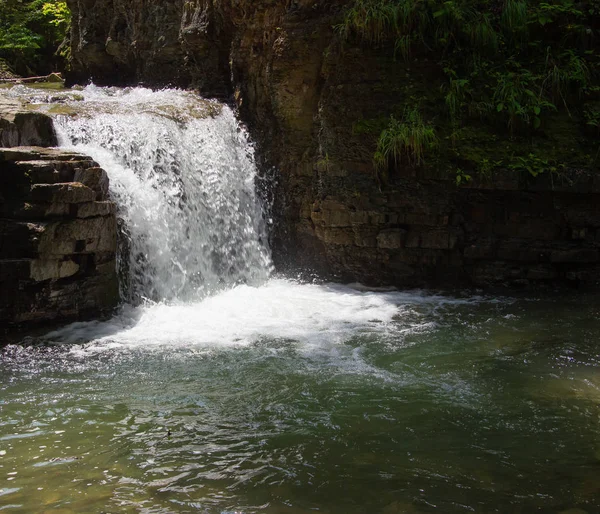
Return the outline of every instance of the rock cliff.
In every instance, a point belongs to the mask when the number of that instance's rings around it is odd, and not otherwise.
[[[185,1],[146,2],[142,0],[120,1],[73,0],[68,3],[72,13],[72,58],[70,80],[81,82],[92,80],[99,85],[120,85],[129,84],[168,85],[182,87],[196,87],[209,92],[214,96],[226,96],[230,93],[228,39],[211,2]]]
[[[517,144],[506,129],[503,137],[476,122],[460,131],[462,147],[454,148],[455,133],[440,111],[440,93],[448,83],[446,74],[427,52],[416,49],[409,59],[398,59],[390,48],[370,46],[340,38],[337,28],[351,0],[321,2],[316,0],[174,0],[157,3],[117,0],[69,0],[74,15],[72,80],[195,87],[208,97],[231,93],[259,146],[263,168],[278,183],[273,195],[276,224],[273,244],[279,269],[310,269],[342,279],[399,285],[420,285],[445,283],[526,285],[540,283],[598,284],[600,277],[600,190],[598,176],[578,164],[577,158],[565,157],[558,168],[560,173],[539,174],[526,161],[551,154],[560,160],[570,152],[575,156],[594,151],[571,116],[558,116],[536,139]],[[389,117],[418,101],[441,128],[446,153],[422,166],[390,165],[384,174],[375,170],[373,160],[377,138]],[[510,155],[512,165],[487,170],[486,164],[498,155]],[[484,173],[456,185],[469,167],[481,167]]]
[[[116,306],[119,298],[115,259],[116,255],[117,233],[115,205],[107,199],[108,181],[106,173],[89,157],[53,149],[36,147],[18,147],[14,148],[0,148],[0,334],[19,327],[30,329],[41,323],[77,320],[106,313]]]

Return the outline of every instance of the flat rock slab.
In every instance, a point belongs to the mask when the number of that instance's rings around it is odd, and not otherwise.
[[[25,106],[24,102],[17,98],[9,97],[3,94],[0,94],[0,118],[6,119],[7,121],[14,122],[15,117],[19,112],[23,112],[25,110]]]
[[[38,146],[22,146],[18,147],[0,147],[0,161],[10,161],[47,160],[53,160],[63,162],[77,160],[82,161],[95,162],[88,156],[75,152],[66,151],[56,148],[50,148]]]
[[[10,147],[26,145],[57,146],[57,138],[51,117],[43,113],[33,111],[28,109],[25,102],[16,98],[8,97],[4,94],[0,94],[0,145]]]
[[[73,182],[69,183],[45,184],[36,184],[31,187],[31,198],[34,203],[42,203],[77,204],[89,202],[93,202],[96,198],[96,194],[93,190],[79,182]]]

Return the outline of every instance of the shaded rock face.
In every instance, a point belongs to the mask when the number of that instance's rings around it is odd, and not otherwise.
[[[359,122],[389,115],[391,105],[410,104],[413,91],[439,90],[442,78],[425,56],[408,63],[394,60],[393,54],[341,42],[334,31],[349,0],[322,2],[315,0],[206,0],[161,2],[159,7],[122,0],[70,0],[76,21],[74,29],[74,76],[85,80],[92,76],[103,83],[142,82],[152,85],[198,86],[208,97],[230,90],[258,146],[263,169],[271,171],[277,185],[272,193],[276,225],[273,232],[274,259],[279,269],[310,269],[339,279],[403,286],[459,284],[524,286],[543,283],[600,284],[600,225],[597,205],[600,198],[598,178],[566,168],[558,182],[541,175],[535,179],[518,173],[500,173],[458,188],[449,172],[394,167],[384,184],[372,169],[376,134],[358,131]]]
[[[0,148],[0,332],[22,326],[29,328],[39,323],[76,320],[106,313],[116,306],[119,298],[116,269],[117,224],[114,204],[107,199],[108,179],[105,172],[89,157],[53,149],[20,147],[16,148]]]
[[[27,111],[19,100],[0,96],[0,147],[31,146],[56,146],[57,140],[51,118],[41,113]]]
[[[157,2],[149,2],[142,0],[70,0],[69,5],[72,12],[72,71],[67,77],[70,82],[87,82],[92,80],[99,85],[119,85],[145,83],[151,85],[168,85],[184,87],[195,87],[217,96],[225,96],[229,94],[228,38],[211,3],[197,0],[173,0]]]

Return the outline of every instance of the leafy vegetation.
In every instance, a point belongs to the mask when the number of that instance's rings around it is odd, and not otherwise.
[[[550,171],[560,164],[546,165],[544,159],[533,156],[562,151],[565,159],[593,166],[597,152],[591,146],[598,143],[584,136],[597,136],[600,131],[600,0],[354,0],[335,29],[343,40],[373,47],[407,67],[407,77],[415,73],[410,68],[429,61],[430,75],[421,83],[422,95],[405,95],[389,111],[397,113],[408,106],[418,106],[422,125],[435,129],[440,143],[435,147],[440,159],[428,161],[451,163],[449,169],[458,170],[457,182],[467,182],[466,177],[502,166],[532,174]],[[386,159],[383,149],[396,147],[404,122],[392,118],[388,127],[380,133],[375,159],[381,165]],[[406,146],[402,146],[405,165],[423,165],[422,156],[408,160]],[[507,145],[502,141],[508,141],[524,161],[506,158]],[[568,148],[552,148],[552,137],[569,139]],[[483,148],[476,152],[468,146],[484,139]],[[398,160],[399,154],[390,149],[391,160]]]
[[[526,156],[517,156],[508,166],[509,169],[529,172],[531,176],[535,177],[542,173],[547,172],[555,173],[558,171],[558,167],[552,164],[546,159],[540,157],[532,153],[531,153]]]
[[[70,25],[70,12],[65,2],[56,0],[2,0],[2,6],[0,10],[0,58],[6,61],[18,73],[23,75],[34,74],[53,71],[64,63],[64,59],[68,50],[67,37]]]
[[[425,124],[418,109],[412,108],[406,110],[401,120],[397,120],[392,116],[387,127],[382,131],[378,141],[377,150],[374,156],[375,167],[379,170],[384,170],[392,163],[406,162],[410,165],[419,165],[423,163],[425,151],[435,146],[437,137],[433,126]]]
[[[466,173],[463,169],[459,168],[458,167],[455,171],[455,181],[457,186],[468,183],[472,180],[472,176]]]

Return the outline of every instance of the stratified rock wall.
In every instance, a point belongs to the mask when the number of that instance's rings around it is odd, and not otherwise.
[[[106,313],[116,306],[119,296],[116,269],[117,228],[116,224],[115,205],[107,199],[109,177],[90,157],[53,149],[19,147],[15,148],[0,148],[0,334],[10,328],[23,327],[31,328],[40,323],[75,320]]]
[[[70,81],[86,82],[91,81],[99,85],[114,85],[146,83],[150,85],[195,87],[217,96],[229,95],[229,54],[228,35],[223,31],[221,22],[211,2],[200,0],[174,0],[155,2],[140,0],[73,0],[69,2],[72,13],[72,71],[68,77]]]
[[[394,58],[394,52],[340,41],[335,29],[349,0],[210,0],[151,2],[116,0],[69,0],[74,13],[73,77],[83,81],[92,78],[103,83],[141,82],[153,85],[197,85],[205,95],[219,95],[230,89],[259,147],[264,170],[274,170],[277,188],[274,194],[274,250],[277,267],[311,269],[346,280],[358,280],[377,284],[416,285],[454,283],[527,285],[538,283],[598,284],[600,277],[600,192],[598,178],[574,167],[562,169],[559,176],[531,176],[511,170],[502,170],[458,188],[447,164],[417,168],[396,166],[385,180],[372,169],[377,133],[373,126],[393,112],[447,83],[426,55],[413,55],[409,61]]]

